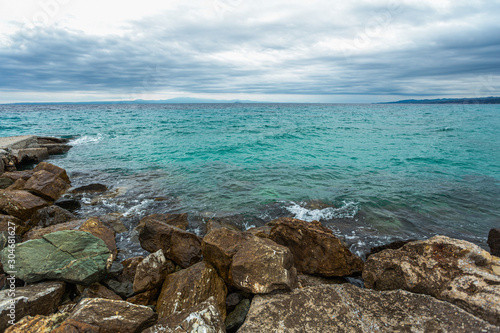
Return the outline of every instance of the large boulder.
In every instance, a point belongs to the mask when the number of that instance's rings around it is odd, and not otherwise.
[[[487,243],[489,244],[491,254],[495,256],[500,257],[500,228],[494,228],[489,231]]]
[[[105,275],[107,269],[111,262],[111,254],[105,243],[100,239],[86,232],[66,230],[48,234],[39,239],[17,244],[15,249],[16,259],[15,267],[17,271],[17,277],[28,283],[49,279],[60,280],[78,284],[89,284],[100,281]],[[9,249],[4,249],[1,253],[1,260],[4,265],[8,262]]]
[[[10,289],[0,291],[0,332],[2,332],[10,325],[9,321],[17,322],[25,316],[29,315],[33,316],[38,315],[49,315],[56,311],[63,296],[65,291],[65,283],[54,281],[52,282],[44,282],[23,287],[16,287],[14,295]]]
[[[26,181],[34,174],[34,171],[32,170],[23,170],[25,171],[20,171],[6,172],[2,174],[2,178],[8,178],[12,180],[14,182],[18,180],[18,179],[22,179]]]
[[[88,232],[97,237],[103,240],[113,255],[113,260],[117,257],[117,247],[115,237],[116,235],[114,231],[106,226],[96,217],[91,217],[79,227],[79,230],[82,231]]]
[[[159,221],[178,228],[184,230],[186,230],[188,226],[188,216],[187,212],[182,214],[152,214],[145,217],[141,219],[136,229],[140,232],[148,220],[154,220]]]
[[[44,171],[50,172],[63,180],[68,184],[70,184],[71,183],[69,178],[65,170],[50,163],[46,162],[40,162],[33,170],[33,172]]]
[[[386,250],[370,256],[365,264],[363,275],[366,287],[378,290],[386,290],[401,289],[433,296],[439,299],[448,301],[496,325],[500,325],[500,259],[493,257],[479,247],[466,241],[453,239],[443,236],[436,236],[428,240],[411,242],[396,250]]]
[[[0,212],[4,212],[8,215],[11,215],[20,219],[24,221],[29,219],[37,210],[50,205],[47,201],[41,198],[26,191],[19,190],[11,191],[0,190]]]
[[[196,235],[158,220],[149,219],[145,222],[143,227],[139,234],[139,238],[142,248],[152,253],[162,249],[166,258],[173,261],[184,268],[191,266],[201,260],[201,238]]]
[[[167,333],[184,332],[224,333],[225,333],[224,325],[214,297],[211,297],[203,302],[182,311],[174,313],[171,316],[159,319],[158,323],[142,333],[155,333],[163,332]]]
[[[47,227],[51,225],[63,223],[71,221],[76,219],[76,216],[70,212],[56,205],[51,206],[42,208],[34,213],[31,217],[30,226],[37,226],[42,228]]]
[[[171,261],[165,258],[162,250],[161,249],[156,252],[149,255],[137,266],[133,284],[133,289],[136,294],[159,287],[162,283],[167,275],[175,271],[175,264]]]
[[[449,303],[437,300],[430,296],[411,293],[403,290],[380,292],[364,289],[348,284],[340,285],[324,285],[300,289],[296,289],[289,293],[262,295],[258,295],[254,297],[245,321],[238,333],[270,332],[283,333],[316,332],[450,332],[456,333],[481,332],[500,332],[500,329]]]
[[[318,221],[308,222],[291,218],[281,218],[276,221],[270,233],[270,239],[281,245],[288,247],[293,254],[295,265],[298,271],[308,274],[321,275],[326,277],[351,275],[357,273],[361,273],[363,266],[363,262],[361,258],[351,253],[347,247],[335,236],[331,230],[323,226]]]
[[[18,322],[12,326],[8,327],[5,333],[50,333],[64,321],[69,315],[69,313],[57,313],[49,316],[37,315],[33,317],[28,315]]]
[[[229,286],[253,293],[267,293],[277,289],[290,289],[296,286],[296,270],[293,266],[293,257],[291,253],[286,247],[279,245],[268,239],[260,238],[251,234],[223,228],[216,228],[204,237],[202,245],[204,259],[212,264]]]
[[[66,190],[70,188],[70,185],[58,176],[50,172],[43,170],[34,173],[32,177],[25,183],[24,189],[41,197],[45,199],[50,201],[54,201],[60,198],[62,194],[66,193]]]
[[[68,319],[100,327],[100,333],[107,333],[126,332],[135,333],[141,332],[148,327],[153,325],[156,319],[156,315],[152,309],[148,307],[134,304],[124,301],[104,299],[102,298],[86,298],[79,302]]]
[[[36,227],[25,233],[23,237],[23,241],[25,241],[37,239],[41,239],[43,236],[54,232],[66,230],[78,230],[81,225],[86,221],[84,220],[74,220],[67,222],[53,225],[43,228]]]
[[[158,300],[156,309],[160,318],[168,317],[177,311],[182,311],[205,301],[213,296],[216,300],[217,307],[224,321],[226,315],[225,300],[227,293],[227,289],[223,281],[217,274],[216,270],[209,264],[203,261],[192,266],[172,274],[167,275],[162,287]]]
[[[118,295],[98,282],[97,282],[88,286],[82,285],[77,285],[76,288],[79,294],[79,299],[90,298],[101,298],[119,300],[123,299]]]

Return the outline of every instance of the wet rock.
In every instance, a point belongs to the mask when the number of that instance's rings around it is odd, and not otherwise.
[[[473,314],[496,325],[500,325],[500,260],[472,243],[443,236],[436,236],[427,240],[408,243],[398,250],[386,250],[369,257],[365,265],[363,276],[366,287],[378,290],[385,290],[402,289],[423,294],[427,294],[454,304]]]
[[[7,214],[18,218],[24,221],[30,218],[34,212],[40,209],[49,205],[48,202],[41,198],[26,191],[10,191],[0,190],[0,210]]]
[[[34,174],[35,173],[39,171],[46,171],[51,173],[55,175],[60,178],[68,184],[70,184],[71,183],[69,178],[65,170],[50,163],[46,162],[40,162],[33,170]]]
[[[42,227],[42,228],[57,224],[68,222],[76,219],[76,216],[68,211],[58,206],[53,205],[48,207],[45,207],[35,212],[31,217],[30,225],[35,226]]]
[[[171,261],[166,259],[161,249],[147,256],[137,267],[133,285],[133,289],[135,293],[139,293],[160,287],[167,275],[175,271],[175,264]]]
[[[69,315],[68,313],[57,313],[50,316],[37,315],[33,317],[31,316],[27,316],[22,319],[14,325],[10,326],[4,333],[50,333],[64,321]]]
[[[489,231],[488,237],[488,241],[487,242],[490,249],[491,254],[495,256],[500,257],[500,228],[494,228]]]
[[[145,224],[148,220],[152,220],[159,221],[172,226],[179,228],[179,229],[186,230],[188,226],[188,216],[187,212],[182,214],[152,214],[145,217],[141,219],[141,220],[136,228],[140,233]]]
[[[27,181],[23,189],[50,201],[54,201],[58,199],[65,193],[67,189],[69,189],[70,185],[60,177],[50,172],[43,170],[34,173],[32,177]]]
[[[224,320],[226,315],[225,305],[225,301],[227,290],[223,280],[217,274],[216,270],[209,264],[205,262],[200,262],[186,269],[167,275],[162,287],[157,304],[157,311],[160,318],[168,317],[177,311],[182,311],[206,301],[209,297],[214,297],[216,301],[217,307]]]
[[[351,275],[357,273],[361,273],[363,266],[363,262],[361,258],[351,253],[347,247],[335,236],[331,230],[322,226],[319,221],[308,222],[291,218],[281,218],[276,221],[270,233],[270,238],[277,243],[289,248],[293,255],[296,269],[300,272],[308,274],[321,275],[326,277]]]
[[[370,253],[367,254],[367,259],[369,256],[387,249],[390,249],[395,250],[400,248],[406,244],[410,242],[416,241],[416,239],[412,239],[408,240],[402,240],[396,241],[386,244],[380,246],[374,247],[370,249]]]
[[[144,333],[175,332],[194,332],[217,333],[225,333],[223,322],[214,297],[210,297],[209,299],[199,304],[182,311],[175,313],[168,317],[159,319],[157,324],[144,331]]]
[[[9,296],[10,289],[0,291],[0,331],[4,331],[9,325],[10,320],[18,321],[28,315],[32,316],[39,315],[49,315],[56,311],[64,293],[65,289],[65,282],[43,282],[37,284],[29,285],[25,287],[17,287],[15,291],[15,297]],[[11,311],[12,307],[16,309]]]
[[[30,241],[22,243],[16,245],[16,263],[17,277],[28,283],[32,283],[40,280],[49,279],[60,280],[77,284],[90,284],[98,281],[104,277],[106,270],[111,263],[111,255],[105,243],[100,239],[86,232],[67,230],[52,233],[45,235],[40,239]],[[8,262],[8,249],[4,249],[1,253],[2,263],[4,264]]]
[[[107,288],[101,284],[96,282],[88,286],[80,285],[77,286],[77,289],[80,294],[79,299],[90,298],[101,298],[118,300],[122,300],[122,298],[111,290]]]
[[[427,295],[415,294],[403,290],[380,292],[361,288],[348,284],[340,285],[326,285],[297,289],[289,293],[270,295],[258,295],[253,298],[252,303],[244,324],[237,332],[242,333],[267,332],[283,333],[308,332],[455,332],[500,332],[500,329],[484,321],[449,303],[440,301]]]
[[[78,303],[68,319],[92,325],[98,326],[101,333],[132,332],[130,333],[141,332],[148,327],[153,325],[156,319],[156,315],[151,308],[144,306],[137,305],[124,301],[103,299],[101,298],[87,298]]]
[[[110,213],[105,215],[99,216],[99,219],[103,224],[112,229],[117,233],[127,232],[128,230],[121,221],[122,214],[120,213]]]
[[[0,177],[0,189],[5,189],[12,185],[15,182],[11,179],[6,177]]]
[[[127,298],[127,302],[133,303],[134,304],[147,306],[150,305],[156,305],[156,302],[159,295],[160,289],[161,288],[155,288],[135,295],[129,298]]]
[[[242,325],[250,308],[251,303],[249,299],[244,299],[236,306],[235,310],[230,313],[227,317],[225,321],[225,326],[228,333],[236,332],[238,328]]]
[[[12,231],[12,228],[16,229],[14,230],[15,234],[20,235],[24,234],[29,228],[29,224],[13,216],[0,214],[0,232],[5,231],[7,231],[5,232]]]
[[[192,233],[190,233],[161,221],[150,219],[144,222],[144,226],[140,232],[139,238],[142,248],[152,253],[162,249],[166,258],[173,261],[184,268],[191,266],[201,260],[201,238]]]
[[[117,248],[115,238],[115,232],[111,229],[106,226],[96,217],[91,217],[84,223],[80,226],[79,230],[89,232],[93,235],[103,240],[113,255],[113,260],[117,257]]]
[[[44,228],[40,228],[36,227],[24,234],[23,238],[23,242],[30,240],[41,239],[43,236],[54,232],[66,230],[77,230],[86,220],[74,220],[72,221],[53,225]]]
[[[54,202],[54,204],[58,206],[71,212],[74,212],[81,208],[81,204],[79,200],[68,198],[61,198]]]
[[[108,191],[108,187],[106,185],[100,184],[91,184],[83,186],[74,189],[70,192],[73,193],[99,193]]]
[[[101,333],[100,329],[97,325],[92,325],[71,319],[66,319],[62,324],[51,332],[52,333]]]

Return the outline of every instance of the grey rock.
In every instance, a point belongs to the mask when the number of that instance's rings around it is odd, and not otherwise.
[[[228,333],[236,332],[236,331],[244,322],[247,314],[250,308],[251,303],[249,299],[243,299],[236,307],[227,317],[225,321],[225,326]]]

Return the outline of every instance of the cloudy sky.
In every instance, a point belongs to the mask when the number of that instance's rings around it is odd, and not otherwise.
[[[500,1],[484,0],[371,0],[361,1],[301,0],[188,0],[141,1],[105,0],[0,0],[0,103],[39,101],[80,101],[154,99],[185,97],[293,102],[373,102],[413,98],[470,97],[500,95]]]

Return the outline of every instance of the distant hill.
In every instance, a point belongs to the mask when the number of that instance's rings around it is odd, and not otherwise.
[[[500,104],[500,97],[483,97],[479,98],[461,98],[455,99],[457,98],[451,99],[429,99],[417,100],[413,99],[396,101],[395,102],[379,103],[380,104]]]
[[[224,100],[204,99],[185,97],[179,97],[177,98],[168,99],[164,100],[145,100],[139,99],[131,101],[101,101],[79,102],[36,102],[14,103],[8,103],[10,104],[23,105],[30,104],[28,105],[39,104],[179,104],[216,103],[264,103],[262,102],[246,100]]]

